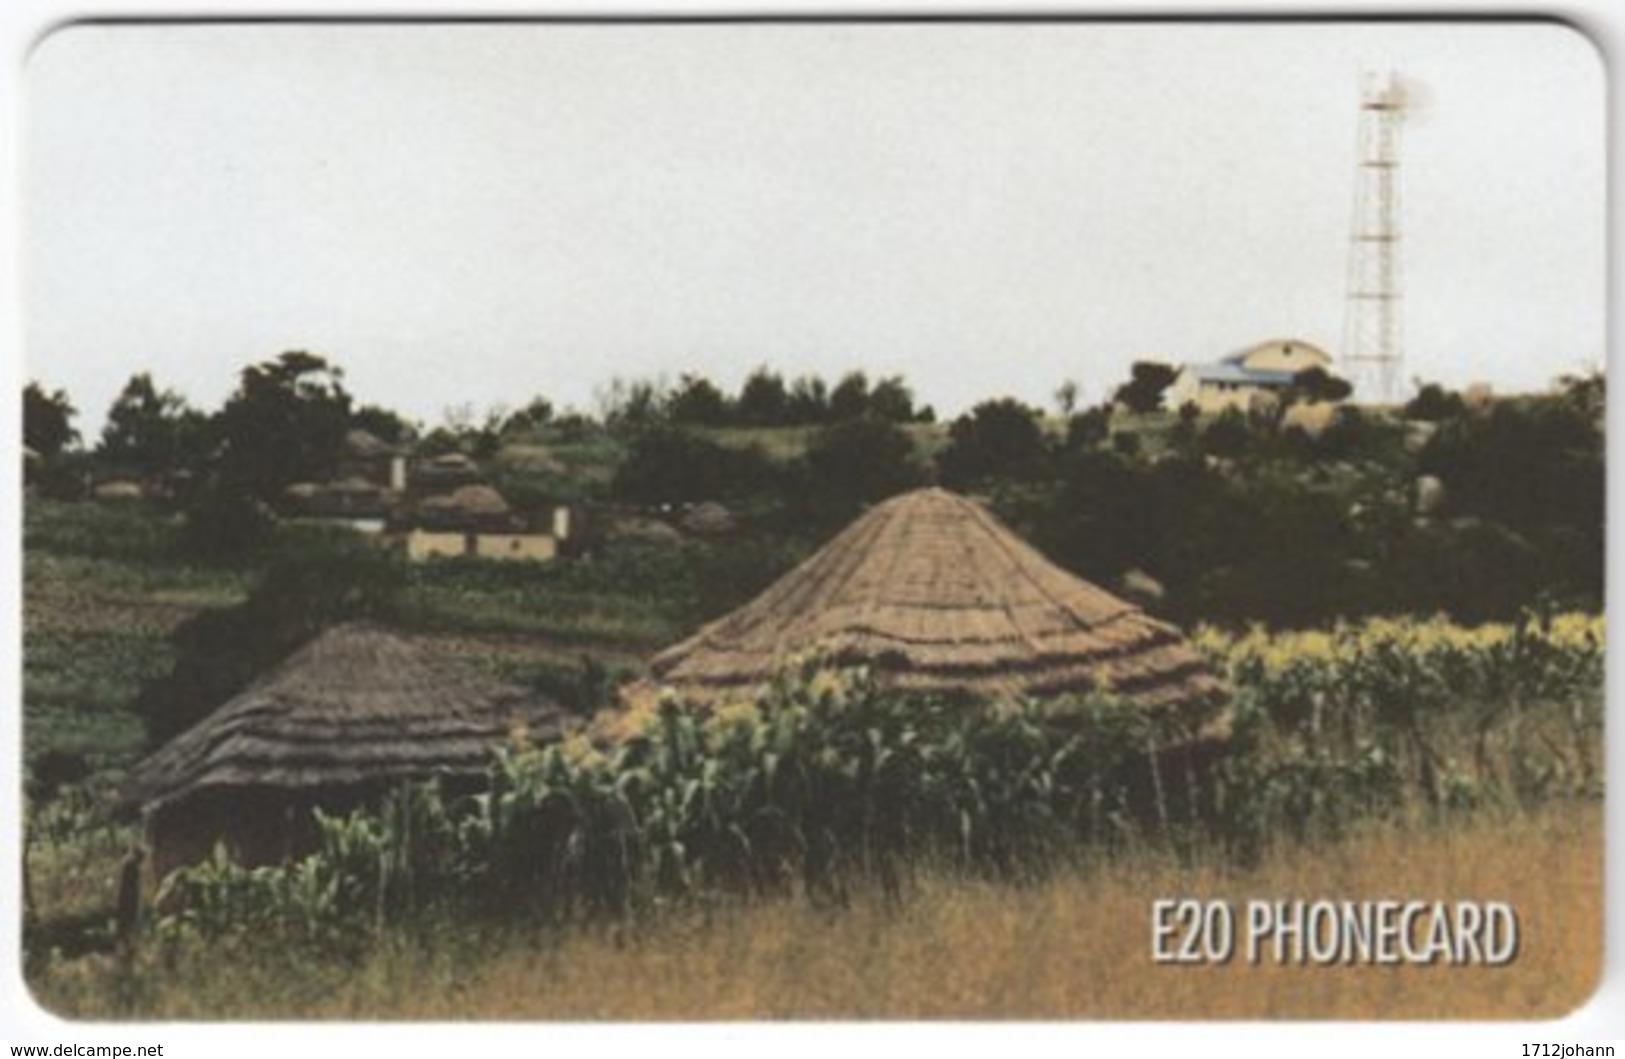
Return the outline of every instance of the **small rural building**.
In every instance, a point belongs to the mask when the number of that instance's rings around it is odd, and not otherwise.
[[[399,495],[361,476],[351,476],[324,483],[295,483],[284,490],[278,506],[286,515],[306,521],[342,525],[366,534],[378,534],[383,532],[399,501]]]
[[[96,484],[92,490],[92,496],[96,501],[106,504],[131,504],[138,503],[146,499],[146,491],[140,483],[128,480],[111,480]]]
[[[1185,365],[1164,395],[1164,405],[1175,410],[1190,402],[1204,413],[1216,413],[1232,407],[1245,412],[1261,397],[1275,398],[1291,385],[1298,373],[1316,367],[1330,372],[1332,359],[1326,351],[1310,343],[1296,339],[1274,339],[1228,355],[1213,363]]]
[[[976,502],[937,487],[904,494],[879,504],[756,598],[656,656],[650,666],[654,680],[700,702],[767,683],[793,656],[822,651],[837,665],[866,664],[883,685],[917,693],[964,694],[986,699],[1042,698],[1092,691],[1108,692],[1137,707],[1176,710],[1199,720],[1192,734],[1207,738],[1227,731],[1224,690],[1177,628],[1050,563]]]
[[[409,471],[413,488],[431,492],[449,491],[465,486],[482,484],[484,475],[477,463],[467,455],[459,452],[451,452],[414,461]]]
[[[244,865],[276,863],[311,851],[319,838],[311,811],[347,812],[400,782],[440,776],[477,785],[485,774],[495,750],[522,728],[531,738],[552,739],[562,731],[563,715],[526,692],[457,668],[428,648],[373,625],[349,624],[328,630],[136,767],[122,792],[121,809],[144,820],[154,877],[207,857],[219,841]]]
[[[568,513],[561,508],[554,511],[549,529],[534,529],[516,514],[497,490],[487,485],[465,485],[451,492],[422,499],[410,515],[396,526],[396,534],[409,560],[419,561],[439,557],[468,556],[489,559],[529,561],[550,561],[558,555],[560,542],[568,533]]]
[[[367,430],[355,428],[346,432],[337,477],[343,479],[361,479],[395,493],[405,492],[407,486],[407,450],[403,447],[386,442]]]
[[[287,487],[278,499],[278,509],[284,515],[304,521],[344,526],[367,535],[381,534],[404,503],[407,486],[407,457],[404,449],[385,442],[366,430],[352,428],[345,436],[341,455],[332,478],[322,482],[298,482]]]
[[[1121,784],[1131,808],[1152,826],[1189,813],[1209,814],[1217,809],[1208,775],[1230,740],[1231,720],[1227,691],[1176,627],[1050,563],[979,504],[935,487],[905,494],[878,505],[754,599],[656,656],[650,665],[652,681],[627,690],[632,705],[664,686],[702,709],[764,685],[797,656],[822,655],[833,667],[865,665],[878,685],[914,694],[995,704],[1100,693],[1156,722],[1143,759],[1125,763],[1113,781]],[[1059,708],[1048,717],[1062,727],[1073,719]]]

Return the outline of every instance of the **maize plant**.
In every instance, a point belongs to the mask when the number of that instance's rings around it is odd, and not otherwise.
[[[1272,842],[1334,839],[1356,821],[1416,807],[1440,812],[1598,794],[1603,664],[1601,619],[1562,614],[1467,630],[1443,622],[1378,620],[1319,632],[1199,636],[1199,642],[1232,685],[1232,736],[1215,774],[1160,772],[1148,747],[1170,744],[1163,720],[1101,697],[996,710],[964,702],[899,696],[880,687],[862,669],[834,675],[811,662],[788,670],[760,694],[702,712],[668,699],[633,736],[600,747],[575,739],[543,747],[516,744],[495,755],[485,787],[454,794],[433,783],[408,786],[347,817],[320,817],[321,849],[305,861],[282,868],[238,869],[223,855],[171,878],[183,897],[176,923],[208,934],[248,928],[321,944],[349,943],[355,933],[442,912],[555,921],[643,915],[672,902],[799,890],[836,901],[856,882],[899,893],[916,865],[1003,878],[1039,873],[1079,855],[1109,854],[1127,841],[1195,840],[1249,858]]]

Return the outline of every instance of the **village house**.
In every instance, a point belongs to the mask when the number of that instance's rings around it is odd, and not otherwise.
[[[1231,407],[1246,412],[1261,400],[1278,399],[1301,372],[1317,367],[1330,373],[1332,358],[1326,351],[1310,343],[1296,339],[1273,339],[1220,358],[1217,362],[1185,365],[1164,395],[1165,407],[1178,409],[1192,403],[1203,413],[1214,414]]]
[[[309,853],[321,844],[314,811],[340,813],[371,803],[399,783],[436,777],[451,785],[475,789],[484,782],[495,751],[522,734],[547,742],[562,735],[566,719],[557,707],[528,689],[496,681],[403,634],[363,623],[332,627],[139,764],[127,780],[117,811],[143,821],[153,879],[208,857],[218,842],[240,863],[249,866],[280,863]]]
[[[439,557],[468,556],[489,559],[529,561],[550,561],[558,555],[560,543],[569,536],[569,509],[554,508],[550,525],[544,528],[534,526],[513,510],[496,489],[479,483],[422,499],[394,524],[391,531],[410,560],[419,561]]]
[[[397,493],[404,492],[407,487],[407,450],[402,446],[385,442],[367,430],[356,428],[347,432],[340,463],[335,478],[368,481],[383,490]]]
[[[283,513],[303,521],[342,525],[399,547],[410,560],[465,556],[505,560],[550,561],[558,555],[560,544],[569,534],[569,510],[555,509],[545,527],[513,510],[505,498],[485,480],[479,465],[461,452],[416,458],[362,430],[351,430],[333,480],[295,483],[283,492],[279,506]]]
[[[407,483],[407,458],[404,449],[382,441],[368,431],[354,428],[346,434],[342,455],[331,479],[321,482],[297,482],[287,487],[280,496],[278,507],[282,513],[303,521],[342,525],[364,534],[381,534],[403,501]]]

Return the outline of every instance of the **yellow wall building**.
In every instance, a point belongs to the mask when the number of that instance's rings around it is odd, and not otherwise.
[[[477,558],[545,562],[556,558],[558,553],[558,538],[547,533],[486,532],[459,532],[413,528],[404,534],[404,546],[408,560],[419,561],[440,557],[473,556]]]
[[[413,528],[405,534],[405,546],[407,557],[415,562],[435,557],[453,557],[469,554],[469,535],[459,532],[431,531]]]
[[[531,533],[521,534],[479,533],[474,535],[474,554],[482,558],[509,560],[549,561],[556,557],[558,549],[556,538],[550,534]]]
[[[1184,367],[1164,395],[1164,406],[1176,410],[1191,402],[1203,413],[1217,413],[1229,407],[1245,412],[1258,401],[1276,397],[1290,385],[1298,373],[1317,367],[1330,372],[1332,360],[1330,354],[1313,344],[1295,339],[1274,339],[1224,357],[1215,363],[1188,365]]]

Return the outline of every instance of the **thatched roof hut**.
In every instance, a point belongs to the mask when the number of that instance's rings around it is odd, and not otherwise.
[[[1224,691],[1177,628],[1053,565],[974,501],[934,487],[912,492],[878,505],[753,600],[658,655],[650,665],[656,681],[699,699],[767,682],[789,658],[808,651],[823,651],[837,664],[867,662],[883,684],[914,692],[974,695],[991,699],[1036,698],[1100,689],[1150,708],[1217,705]]]
[[[521,725],[542,738],[559,733],[562,715],[537,703],[527,692],[460,670],[423,647],[376,627],[352,623],[329,630],[136,767],[127,783],[121,807],[142,812],[147,818],[157,874],[204,856],[221,839],[246,863],[269,863],[308,849],[314,838],[309,809],[345,810],[399,781],[437,776],[472,778],[484,775],[494,750]]]
[[[399,447],[386,442],[370,431],[360,428],[353,428],[345,433],[343,445],[344,454],[352,460],[377,460],[386,459],[401,452]]]
[[[488,484],[463,485],[450,492],[429,496],[419,501],[412,518],[412,523],[427,528],[459,531],[507,531],[517,527],[520,523],[502,494]]]
[[[507,516],[511,510],[507,502],[497,490],[487,485],[466,485],[447,493],[427,497],[419,505],[420,512],[427,514],[449,513],[472,518]]]
[[[714,501],[704,501],[687,509],[681,517],[682,528],[688,532],[703,536],[718,536],[732,532],[736,527],[736,520],[726,506]]]
[[[138,502],[145,499],[146,493],[141,484],[127,480],[113,480],[97,484],[92,491],[92,495],[98,502],[117,504]]]

